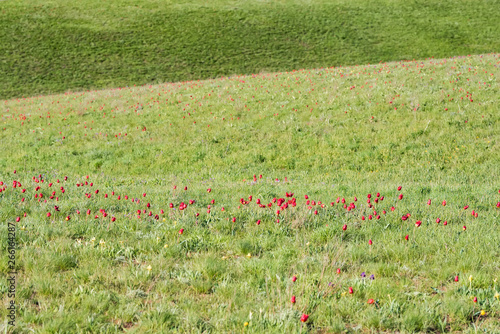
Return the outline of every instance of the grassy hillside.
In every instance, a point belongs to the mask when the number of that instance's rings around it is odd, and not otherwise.
[[[327,66],[352,65],[404,59],[419,59],[485,53],[500,50],[500,1],[434,0],[418,1],[412,0],[372,1],[362,0],[346,1],[306,0],[274,1],[184,1],[130,0],[105,1],[87,0],[78,2],[58,0],[40,2],[31,0],[15,1],[0,1],[0,98],[5,98],[97,88],[127,86],[138,84],[168,82],[218,77],[236,74],[245,74]]]
[[[5,255],[9,247],[7,223],[16,226],[17,318],[15,333],[95,332],[226,332],[278,333],[359,332],[500,332],[500,269],[500,117],[499,54],[478,56],[286,72],[8,100],[1,102],[0,217],[0,246]],[[9,264],[3,254],[0,263],[0,318],[7,317]]]

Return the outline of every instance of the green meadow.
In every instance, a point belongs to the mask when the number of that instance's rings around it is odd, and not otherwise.
[[[486,53],[500,50],[500,4],[498,0],[481,1],[459,0],[448,1],[428,0],[373,0],[330,1],[322,0],[243,1],[199,0],[190,1],[168,0],[64,1],[0,0],[0,98],[7,98],[92,89],[120,87],[156,83],[215,78],[231,75],[374,63],[411,59],[440,58],[454,56]]]
[[[494,54],[311,69],[90,91],[4,100],[1,104],[0,217],[2,221],[0,275],[1,319],[8,319],[8,224],[15,225],[16,327],[1,323],[3,331],[17,333],[423,333],[498,333],[500,329],[500,192],[499,54]],[[357,61],[407,56],[420,42],[433,45],[424,52],[449,53],[438,40],[421,37],[415,44],[400,39],[393,52],[356,53]],[[17,87],[6,95],[61,89],[62,78],[56,70],[46,85],[20,85],[21,81],[10,82]],[[132,66],[126,75],[111,68],[101,85],[122,84],[139,76]],[[65,19],[88,22],[84,29],[100,35],[94,16],[76,15],[76,11]],[[309,65],[341,59],[335,51],[328,58],[311,47]],[[97,73],[91,66],[72,82],[77,88]],[[268,15],[269,3],[263,2],[255,8],[235,3],[235,7]],[[288,48],[286,42],[264,65],[277,70],[277,57]],[[197,13],[198,5],[171,5],[182,13]],[[120,14],[107,20],[109,30],[120,30]],[[376,2],[349,2],[341,6],[359,6],[362,13]],[[112,16],[104,1],[95,15]],[[396,16],[397,2],[387,2],[388,15]],[[326,18],[320,7],[303,13]],[[236,19],[240,10],[225,8],[230,20]],[[294,67],[294,54],[287,54],[283,64]],[[159,14],[152,4],[143,20]],[[41,19],[51,23],[50,13],[39,9]],[[234,71],[253,70],[258,58],[247,68],[234,66]],[[306,32],[313,21],[296,22]],[[177,73],[191,72],[188,61]],[[467,40],[468,30],[458,30],[456,34]],[[201,28],[197,20],[181,23]],[[146,68],[155,68],[156,54]],[[221,7],[206,4],[206,12]],[[484,10],[494,1],[477,5]],[[348,50],[357,50],[358,44],[351,44]],[[299,15],[295,9],[285,15]],[[121,67],[128,59],[117,60]]]

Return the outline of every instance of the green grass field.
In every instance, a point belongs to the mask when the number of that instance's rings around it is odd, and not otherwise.
[[[499,53],[485,55],[293,71],[216,79],[5,100],[1,104],[0,215],[0,244],[3,256],[0,265],[1,320],[8,316],[8,223],[15,224],[17,243],[15,255],[17,320],[8,330],[17,333],[113,333],[118,332],[151,333],[167,332],[190,333],[331,333],[500,332],[500,207],[500,118]],[[303,314],[310,315],[305,323],[300,320]]]
[[[64,1],[0,0],[0,98],[7,98],[100,88],[108,88],[219,77],[229,75],[281,71],[308,68],[375,63],[405,59],[424,59],[493,52],[500,50],[500,1],[442,0],[371,0],[329,1],[325,0],[247,1],[196,0],[192,1],[164,0]]]

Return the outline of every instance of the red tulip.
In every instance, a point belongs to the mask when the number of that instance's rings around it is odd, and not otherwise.
[[[354,292],[352,287],[350,287],[348,288],[349,294],[353,294]]]
[[[443,225],[446,226],[447,225],[447,221],[444,221]]]
[[[367,197],[369,200],[371,198],[371,194],[368,194]]]
[[[464,225],[463,227],[463,231],[465,231],[466,230],[466,226]]]
[[[237,222],[236,221],[236,217],[233,217],[232,220],[233,223]]]
[[[446,200],[443,200],[442,205],[445,206],[446,206]]]
[[[49,211],[47,214],[47,217],[51,217],[51,213]]]
[[[405,238],[406,241],[410,240],[409,239],[409,235],[406,235]]]
[[[347,225],[345,223],[342,228],[344,231],[347,229]]]
[[[20,221],[20,217],[16,217],[16,222],[19,222]]]
[[[478,299],[477,301],[477,297],[474,297],[473,302],[476,303],[477,303]]]
[[[184,230],[182,227],[179,231],[179,234],[182,235],[184,231]]]
[[[65,220],[68,221],[71,219],[69,215],[68,215]]]
[[[296,303],[296,298],[297,297],[293,296],[291,298],[291,303],[294,304]]]
[[[465,205],[463,209],[466,210],[469,208],[469,205],[466,205],[466,207]]]
[[[459,281],[459,277],[457,274],[454,279],[456,283],[457,282]]]
[[[429,205],[431,205],[431,199],[429,199],[427,203]]]
[[[417,226],[415,227],[420,227],[422,222],[418,220],[419,221],[416,221],[415,225]]]
[[[399,190],[397,191],[401,191],[402,187],[403,186],[399,186],[397,189]]]
[[[438,224],[441,222],[440,218],[437,218],[436,221],[437,225]]]
[[[143,197],[146,197],[146,193],[143,193]]]
[[[398,200],[402,200],[403,196],[403,194],[400,194],[398,198],[400,199]]]
[[[259,225],[260,225],[261,221],[262,220],[257,220],[256,224]]]
[[[338,275],[339,274],[341,273],[341,269],[339,268],[338,267],[336,271]]]
[[[297,278],[298,277],[294,276],[292,278],[292,282],[296,282]]]
[[[372,240],[370,239],[368,243],[369,243],[370,247],[372,244]]]
[[[362,220],[364,221],[365,220],[365,216],[362,216],[361,219]]]
[[[309,317],[309,315],[305,314],[303,314],[300,319],[302,323],[303,321],[304,323],[307,322],[307,321]]]
[[[208,188],[207,191],[209,194],[211,192],[211,188]]]
[[[368,304],[374,304],[375,300],[374,302],[374,299],[369,299],[368,302]]]

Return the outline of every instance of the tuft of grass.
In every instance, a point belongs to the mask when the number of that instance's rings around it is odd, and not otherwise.
[[[75,258],[73,256],[69,255],[55,255],[57,256],[52,256],[50,260],[54,270],[57,271],[66,271],[77,267],[77,262]]]

